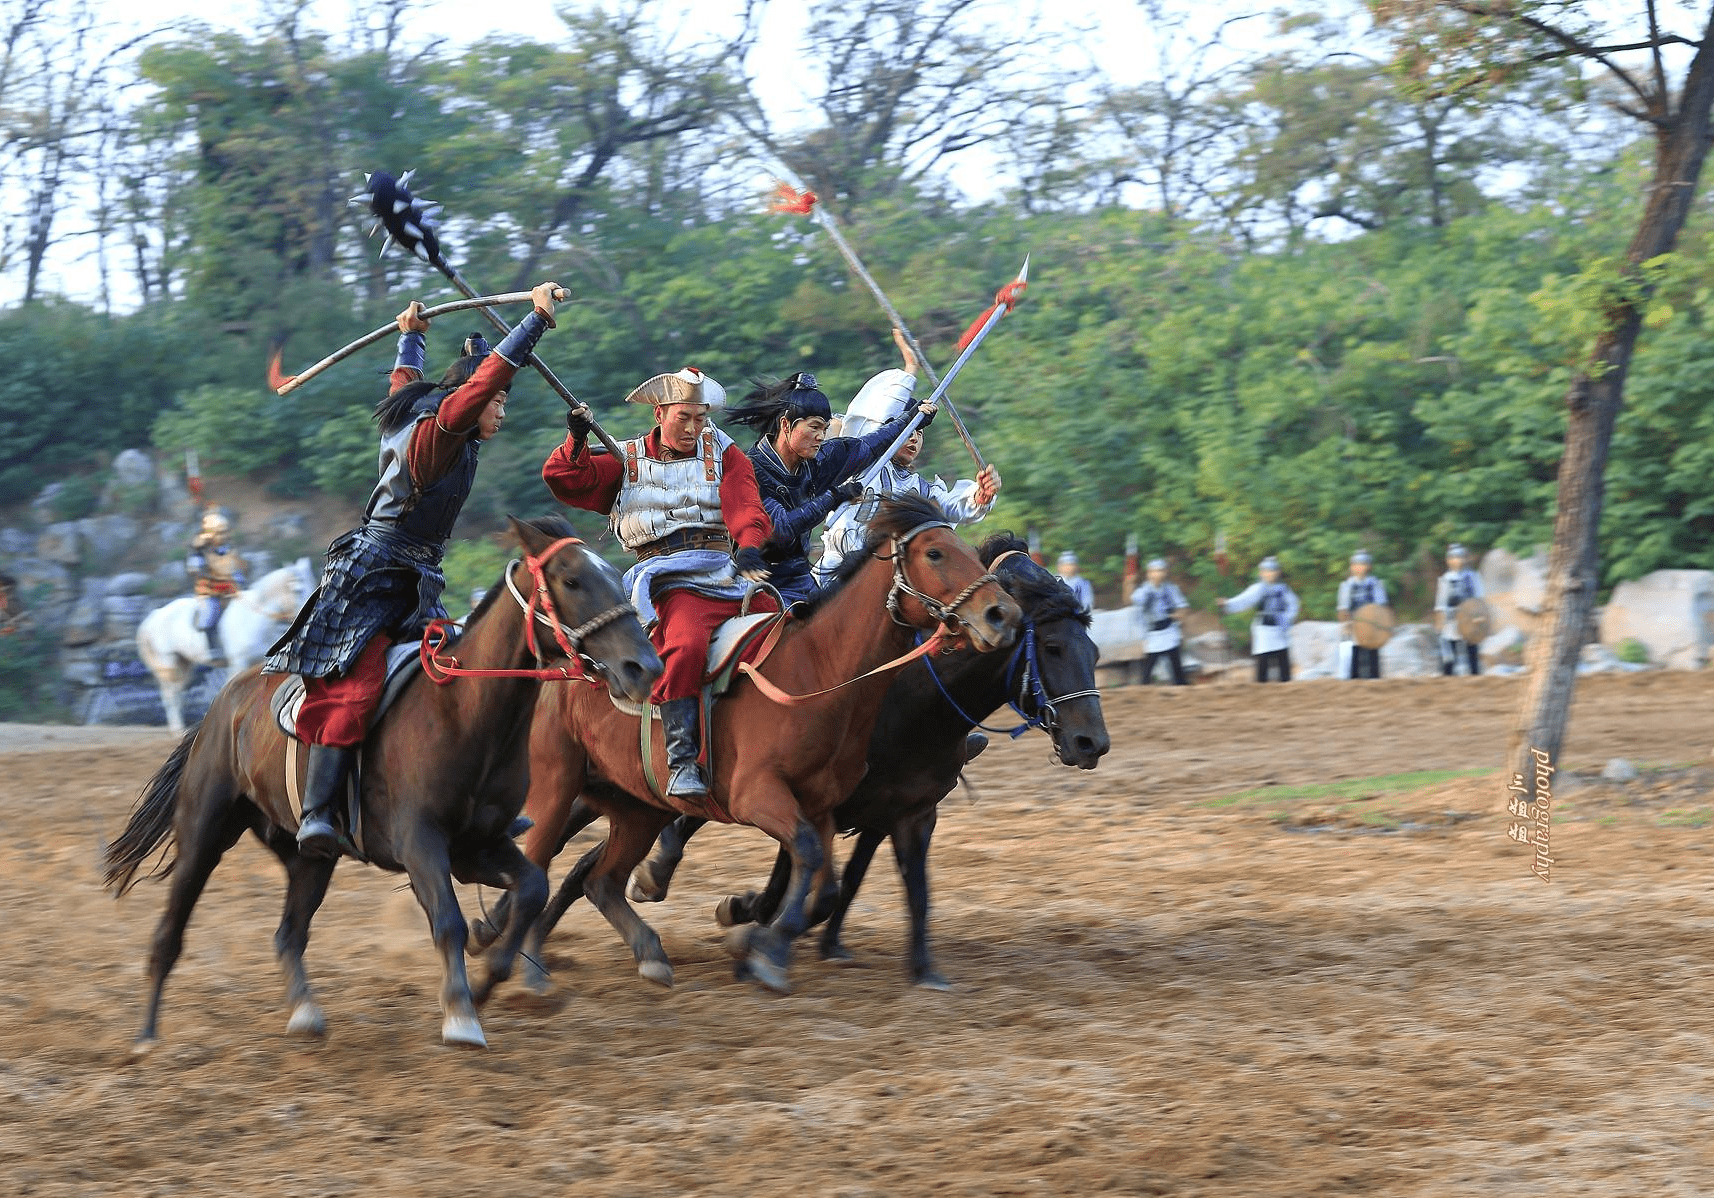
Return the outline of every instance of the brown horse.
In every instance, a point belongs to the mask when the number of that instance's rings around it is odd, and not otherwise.
[[[392,872],[405,871],[424,910],[443,963],[443,1039],[450,1044],[485,1045],[475,1008],[509,975],[523,936],[548,897],[544,872],[525,858],[507,834],[525,799],[528,783],[525,737],[544,677],[562,678],[560,689],[593,692],[596,677],[616,696],[644,698],[663,667],[627,604],[617,571],[574,538],[563,518],[511,524],[524,549],[525,591],[518,590],[516,561],[468,620],[453,657],[435,655],[435,680],[413,679],[371,730],[362,750],[360,827],[363,852],[371,863]],[[285,677],[250,668],[222,688],[202,723],[187,734],[145,789],[124,832],[106,851],[106,883],[122,896],[157,845],[171,836],[178,851],[157,872],[172,872],[172,887],[149,956],[150,997],[137,1048],[154,1043],[164,982],[182,950],[184,929],[207,880],[226,851],[249,829],[283,861],[288,875],[285,911],[274,941],[287,981],[290,1032],[319,1035],[326,1026],[302,965],[311,920],[324,896],[337,861],[299,856],[286,775],[287,743],[268,702]],[[488,957],[487,977],[473,994],[462,961],[468,931],[453,888],[452,878],[510,889],[518,913]]]
[[[806,927],[806,897],[829,858],[833,811],[863,776],[872,726],[893,674],[868,672],[911,650],[914,630],[946,629],[949,641],[966,639],[980,652],[1010,646],[1022,614],[935,504],[912,495],[882,502],[864,551],[848,560],[834,583],[788,623],[761,671],[770,684],[806,701],[779,704],[746,676],[716,705],[712,739],[714,812],[767,832],[792,856],[793,877],[774,924],[737,930],[734,950],[758,981],[777,992],[789,992],[788,967],[792,942]],[[638,720],[586,688],[564,688],[543,697],[530,737],[530,792],[525,811],[536,821],[524,844],[529,859],[544,868],[562,842],[560,834],[592,768],[601,778],[584,796],[609,822],[609,837],[580,865],[585,895],[630,945],[644,977],[670,986],[673,971],[657,936],[625,899],[624,881],[679,809],[653,793],[640,761]],[[658,729],[652,747],[657,761],[665,758]]]

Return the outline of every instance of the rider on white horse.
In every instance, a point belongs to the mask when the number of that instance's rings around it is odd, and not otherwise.
[[[222,666],[226,664],[218,631],[220,618],[227,602],[247,585],[244,560],[230,541],[231,523],[218,509],[211,508],[203,515],[200,532],[193,541],[186,559],[186,572],[193,578],[198,599],[196,625],[207,637],[211,665]]]

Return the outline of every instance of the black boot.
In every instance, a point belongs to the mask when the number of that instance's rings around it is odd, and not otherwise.
[[[664,731],[670,774],[666,792],[668,796],[689,797],[706,797],[708,789],[697,761],[699,750],[698,699],[693,697],[665,701],[659,705],[659,712]]]
[[[989,739],[985,734],[979,731],[972,731],[967,736],[965,744],[966,756],[966,764],[979,755],[988,747]]]
[[[304,814],[297,833],[298,852],[309,857],[335,858],[340,855],[339,837],[333,819],[346,795],[346,781],[357,758],[358,748],[310,744],[304,798]]]

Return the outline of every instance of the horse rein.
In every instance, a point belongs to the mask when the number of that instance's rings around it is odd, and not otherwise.
[[[929,520],[892,539],[890,560],[893,566],[893,581],[886,600],[886,606],[893,620],[901,626],[914,627],[900,613],[900,595],[907,595],[917,600],[930,616],[950,632],[955,624],[969,630],[973,625],[957,612],[984,585],[991,582],[998,583],[998,579],[992,568],[968,585],[949,603],[942,603],[911,585],[904,570],[904,550],[915,537],[933,528],[954,529],[954,524],[943,520]],[[952,632],[954,639],[961,633]]]
[[[539,556],[526,553],[521,560],[536,582],[527,599],[514,580],[520,558],[509,563],[504,574],[505,587],[526,614],[526,644],[537,664],[536,669],[471,669],[461,666],[456,658],[442,652],[451,638],[451,620],[435,620],[425,629],[420,652],[424,671],[436,683],[444,686],[457,677],[525,677],[546,680],[582,681],[598,686],[607,668],[583,651],[583,642],[608,624],[635,613],[635,608],[626,601],[602,612],[579,626],[569,627],[560,620],[545,575],[546,564],[562,547],[586,544],[580,538],[568,537],[554,541]],[[556,644],[568,660],[567,666],[549,667],[535,631],[538,622],[551,628]]]

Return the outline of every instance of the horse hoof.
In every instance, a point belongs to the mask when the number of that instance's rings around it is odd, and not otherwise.
[[[648,981],[669,989],[674,986],[674,972],[671,964],[665,961],[646,961],[639,964],[638,971],[641,977]]]
[[[545,998],[551,995],[553,991],[553,984],[547,971],[530,966],[526,966],[521,981],[523,988],[533,996]]]
[[[752,980],[772,992],[783,995],[792,994],[792,986],[786,969],[774,963],[759,949],[748,954],[747,961]]]
[[[467,955],[474,957],[484,952],[498,937],[500,930],[485,919],[479,918],[471,922],[465,948]]]
[[[920,974],[913,979],[913,984],[919,988],[928,990],[944,992],[952,990],[952,984],[936,970],[930,969]]]
[[[322,1011],[315,1002],[306,1001],[298,1004],[294,1009],[288,1023],[287,1030],[289,1034],[316,1037],[326,1035],[326,1021]]]
[[[727,950],[732,957],[741,960],[748,956],[751,950],[751,941],[754,929],[748,926],[742,926],[729,931],[724,939]]]
[[[821,959],[826,962],[838,965],[851,965],[857,963],[857,957],[841,943],[835,943],[831,945],[823,945],[820,951]]]
[[[628,893],[631,902],[648,903],[662,902],[667,897],[668,887],[656,877],[648,861],[643,861],[633,871]]]
[[[744,900],[737,895],[728,895],[718,902],[715,913],[716,922],[721,926],[731,928],[751,923],[748,913],[744,908]]]
[[[151,1054],[159,1042],[157,1038],[151,1036],[147,1037],[140,1037],[131,1044],[129,1051],[129,1058],[134,1061],[141,1060]]]
[[[477,1048],[487,1048],[487,1042],[477,1018],[473,1016],[449,1016],[443,1022],[443,1043],[455,1046]]]

